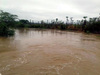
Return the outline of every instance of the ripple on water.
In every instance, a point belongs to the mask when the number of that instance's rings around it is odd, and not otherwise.
[[[30,52],[24,52],[22,56],[10,61],[10,62],[14,62],[12,63],[10,63],[6,65],[1,68],[0,67],[0,72],[7,71],[11,69],[12,68],[14,68],[22,65],[28,62],[26,58],[28,55],[29,54],[31,54],[31,50]],[[2,62],[7,63],[6,61],[2,61]],[[2,65],[1,63],[0,65]]]
[[[4,52],[0,53],[0,73],[7,75],[8,74],[15,75],[11,73],[17,73],[16,75],[55,75],[84,75],[84,73],[88,73],[88,75],[100,75],[100,53],[100,40],[99,40],[94,37],[90,35],[86,35],[81,33],[70,32],[54,30],[46,30],[48,31],[30,29],[25,31],[23,30],[18,30],[13,38],[9,39],[10,38],[4,40],[0,38],[0,50],[4,50],[2,51]],[[28,72],[25,71],[27,70]],[[12,51],[9,51],[10,50]]]

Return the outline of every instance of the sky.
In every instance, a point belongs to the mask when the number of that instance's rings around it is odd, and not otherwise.
[[[25,19],[30,20],[30,19],[35,21],[39,21],[44,20],[44,21],[49,20],[47,21],[56,20],[54,19],[58,18],[58,20],[66,21],[66,16],[70,17],[68,18],[73,17],[74,20],[80,20],[84,17],[82,16],[88,16],[88,18],[93,17],[98,17],[100,12],[100,0],[0,0],[0,10],[1,10],[14,14],[18,15],[18,18],[21,19]]]

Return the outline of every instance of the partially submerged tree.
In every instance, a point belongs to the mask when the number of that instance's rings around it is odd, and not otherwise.
[[[14,24],[18,16],[16,15],[11,14],[7,12],[5,12],[1,10],[0,11],[0,34],[1,36],[8,35],[12,34],[10,35],[14,34],[14,31],[10,29],[12,28],[10,27],[14,27]]]
[[[17,19],[18,16],[16,15],[11,14],[7,12],[5,12],[1,10],[0,11],[0,24],[2,22],[6,23],[7,27],[13,27],[16,19]]]

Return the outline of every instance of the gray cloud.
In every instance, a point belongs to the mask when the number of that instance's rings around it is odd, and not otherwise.
[[[100,0],[0,0],[0,6],[1,10],[7,11],[14,14],[18,15],[21,20],[21,18],[24,19],[28,19],[28,20],[32,19],[36,21],[41,20],[48,20],[46,19],[50,20],[52,19],[59,18],[61,20],[65,21],[66,20],[66,16],[73,17],[74,17],[75,21],[77,19],[81,19],[82,17],[86,15],[86,16],[91,17],[100,16],[98,15],[100,12]]]

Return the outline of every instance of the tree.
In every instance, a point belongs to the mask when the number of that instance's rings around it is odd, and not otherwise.
[[[73,17],[70,17],[71,23],[72,25],[73,23]]]
[[[1,22],[6,23],[6,24],[9,28],[9,26],[13,27],[11,26],[15,23],[15,19],[16,20],[18,16],[16,15],[11,14],[7,12],[5,12],[1,10],[0,11],[0,24]]]
[[[66,24],[67,24],[69,20],[68,21],[68,16],[66,16]]]
[[[14,30],[11,29],[12,26],[13,28],[16,18],[17,20],[17,15],[14,15],[7,12],[3,12],[5,11],[0,10],[0,35],[2,36],[13,35],[14,34]]]
[[[82,31],[84,31],[85,30],[86,32],[86,27],[85,29],[87,21],[86,20],[87,16],[82,17],[85,19],[82,25]]]
[[[1,36],[5,36],[8,35],[8,30],[9,30],[5,23],[1,23],[0,26],[0,34]]]
[[[56,25],[58,21],[58,18],[56,18]]]
[[[87,16],[82,17],[86,20]]]
[[[18,22],[21,22],[23,24],[29,24],[29,21],[27,20],[22,19]]]

